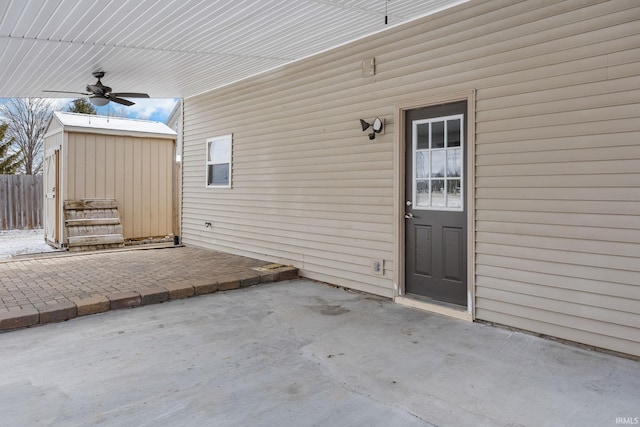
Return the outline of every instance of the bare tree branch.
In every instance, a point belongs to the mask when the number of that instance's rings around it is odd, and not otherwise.
[[[9,125],[6,131],[7,137],[14,140],[14,149],[22,153],[24,164],[23,162],[22,171],[27,174],[36,174],[42,172],[43,160],[43,138],[46,126],[54,106],[49,100],[42,98],[11,98],[8,102],[0,106],[0,116]]]

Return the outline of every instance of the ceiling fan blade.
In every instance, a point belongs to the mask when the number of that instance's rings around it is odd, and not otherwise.
[[[104,71],[92,73],[99,80],[94,84],[86,84],[86,92],[65,91],[49,90],[45,90],[42,92],[71,94],[89,96],[90,102],[95,105],[100,106],[104,106],[110,101],[126,106],[131,106],[136,103],[124,98],[151,98],[148,94],[144,93],[126,92],[114,93],[111,88],[103,84],[100,79],[105,75]]]
[[[106,93],[111,89],[102,85],[87,85],[86,88],[87,91],[96,96],[104,96],[105,94]],[[109,89],[109,90],[105,90],[105,89]]]
[[[89,93],[77,92],[71,91],[67,91],[49,90],[44,90],[41,92],[56,93],[62,93],[71,94],[88,95],[92,95]]]
[[[128,100],[112,96],[114,95],[112,93],[107,99],[111,100],[110,101],[118,103],[126,106],[130,106],[135,104],[135,103]]]
[[[123,92],[119,93],[111,93],[111,96],[129,98],[149,98],[151,97],[147,94],[143,93],[136,93]]]

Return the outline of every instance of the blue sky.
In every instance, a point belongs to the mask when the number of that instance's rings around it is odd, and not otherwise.
[[[109,111],[117,110],[118,112],[122,108],[127,112],[129,118],[149,120],[165,122],[178,100],[173,98],[154,98],[150,99],[131,99],[136,105],[126,107],[112,102],[103,107],[97,107],[98,114],[103,115],[108,115]],[[62,110],[66,109],[68,105],[74,98],[49,98],[54,105],[56,110]],[[0,98],[0,104],[7,102],[8,98]]]

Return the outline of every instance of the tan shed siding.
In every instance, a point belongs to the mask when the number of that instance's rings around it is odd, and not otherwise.
[[[640,5],[635,1],[526,1],[496,0],[471,2],[326,53],[185,101],[185,117],[183,235],[186,243],[295,264],[309,277],[384,295],[392,295],[392,263],[394,199],[393,104],[476,88],[476,317],[631,354],[640,354],[640,119]],[[233,190],[205,189],[205,141],[208,137],[233,133]],[[359,129],[358,119],[385,118],[386,132],[371,143]],[[376,76],[361,78],[361,60],[375,56]],[[385,277],[370,274],[369,265],[372,258],[385,258]]]
[[[173,140],[90,134],[72,132],[68,133],[67,166],[68,180],[64,197],[71,200],[86,198],[116,198],[125,238],[139,238],[155,236],[164,236],[172,233],[172,186]]]

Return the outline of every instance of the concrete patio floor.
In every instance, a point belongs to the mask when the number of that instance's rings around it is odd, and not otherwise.
[[[469,323],[415,310],[373,296],[349,292],[307,280],[294,280],[223,292],[127,310],[110,311],[74,321],[57,323],[0,334],[0,408],[3,426],[206,426],[583,426],[615,426],[617,418],[640,417],[640,366],[639,362],[476,323]]]

